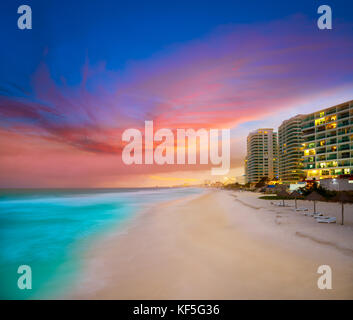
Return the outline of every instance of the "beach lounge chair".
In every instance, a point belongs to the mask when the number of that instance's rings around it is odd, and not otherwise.
[[[336,218],[334,217],[324,217],[326,218],[320,217],[322,218],[318,218],[315,220],[319,223],[336,223]]]
[[[332,217],[327,216],[317,216],[319,217],[315,217],[315,219],[328,219]]]
[[[314,213],[304,212],[306,213],[302,213],[306,216],[308,216],[313,217],[314,215]]]
[[[314,213],[314,218],[322,218],[323,216],[323,214],[321,213],[316,213],[315,215]]]
[[[308,211],[308,208],[296,208],[298,209],[293,209],[298,212],[303,211]]]
[[[272,205],[278,206],[282,206],[282,203],[278,203],[276,202],[271,204],[274,204]]]

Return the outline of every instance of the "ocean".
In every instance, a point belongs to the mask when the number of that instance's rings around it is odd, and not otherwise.
[[[139,210],[160,202],[176,199],[189,195],[201,193],[203,189],[193,188],[152,188],[150,189],[88,189],[4,190],[0,191],[0,299],[54,299],[64,293],[79,275],[79,271],[83,268],[84,255],[90,247],[93,242],[110,230],[118,228],[124,228],[124,223],[135,216]],[[30,266],[32,273],[32,289],[26,289],[20,290],[17,283],[20,276],[17,269],[22,265]]]

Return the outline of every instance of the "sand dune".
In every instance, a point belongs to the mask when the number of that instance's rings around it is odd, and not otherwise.
[[[258,199],[258,195],[253,193],[220,191],[215,190],[195,198],[189,198],[165,203],[143,213],[122,232],[110,235],[94,247],[87,256],[87,267],[77,285],[67,298],[96,299],[339,299],[353,299],[353,229],[349,226],[317,224],[312,218],[293,212],[292,208],[282,208],[271,206],[270,201]],[[333,275],[332,290],[319,290],[317,284],[319,276],[317,270],[320,265],[330,265]]]

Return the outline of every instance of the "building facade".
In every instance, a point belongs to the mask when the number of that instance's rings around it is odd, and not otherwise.
[[[264,177],[268,177],[269,179],[278,178],[278,152],[277,147],[278,143],[277,138],[277,133],[273,132],[273,129],[269,128],[265,128],[256,130],[250,133],[247,138],[247,144],[246,169],[246,181],[249,183],[257,183],[260,179]]]
[[[353,100],[306,115],[303,119],[302,124],[303,152],[303,160],[304,170],[308,179],[317,179],[334,178],[340,175],[347,174],[353,174]]]
[[[278,130],[278,155],[279,161],[278,160],[279,169],[279,178],[282,182],[287,183],[294,183],[301,180],[306,176],[303,170],[303,147],[302,122],[305,116],[301,115],[296,116],[284,121],[281,125]]]

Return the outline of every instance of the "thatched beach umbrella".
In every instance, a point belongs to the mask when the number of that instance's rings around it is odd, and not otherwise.
[[[343,226],[344,222],[344,203],[350,202],[352,201],[352,197],[348,195],[349,194],[342,192],[340,192],[332,199],[339,202],[341,202],[342,210],[341,209],[342,218],[341,223]]]
[[[277,196],[282,197],[288,197],[289,195],[285,190],[281,190],[278,194],[277,192]],[[285,205],[284,198],[283,200],[282,198],[283,204],[283,208]]]
[[[297,209],[297,198],[301,197],[301,195],[298,191],[294,190],[290,195],[291,197],[295,199],[295,209]]]
[[[314,214],[316,214],[316,201],[324,201],[325,199],[324,197],[315,191],[311,192],[307,197],[306,195],[306,200],[314,201]]]

